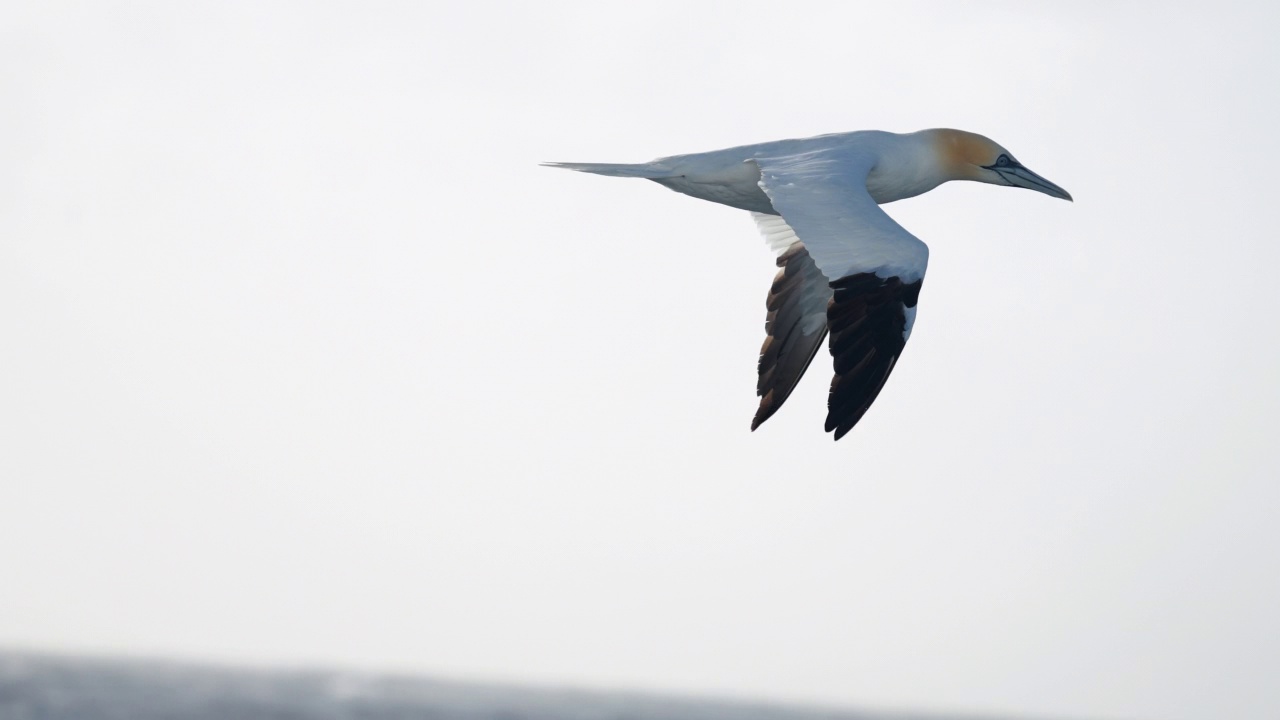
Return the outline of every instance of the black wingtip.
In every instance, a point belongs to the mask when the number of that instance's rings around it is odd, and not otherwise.
[[[773,416],[777,409],[776,406],[768,405],[770,406],[762,405],[753,418],[751,425],[751,429],[753,432],[762,425],[766,421]]]
[[[834,433],[833,440],[838,441],[848,433],[852,428],[854,424],[843,425],[832,417],[828,417],[825,426],[825,431]]]
[[[828,415],[825,426],[837,441],[848,433],[865,415],[886,383],[905,345],[908,325],[907,310],[916,306],[922,281],[903,283],[899,277],[882,278],[872,273],[863,273],[844,277],[830,284],[836,293],[828,307],[828,322],[830,329],[830,347],[835,372],[828,397]]]

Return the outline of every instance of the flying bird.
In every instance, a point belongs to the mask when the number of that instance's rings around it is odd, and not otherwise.
[[[908,134],[862,131],[761,143],[702,153],[671,156],[640,164],[548,163],[544,165],[609,176],[649,179],[683,194],[749,211],[777,258],[778,271],[767,299],[766,339],[759,354],[757,392],[761,401],[752,423],[753,431],[784,404],[829,333],[834,366],[825,428],[840,440],[864,415],[885,384],[911,333],[928,258],[928,247],[884,212],[879,205],[923,194],[950,180],[965,180],[1029,189],[1070,201],[1070,193],[1021,165],[1008,150],[982,135],[953,129],[930,129]]]

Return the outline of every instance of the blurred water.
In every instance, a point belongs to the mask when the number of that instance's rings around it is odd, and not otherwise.
[[[635,694],[536,689],[523,687],[459,683],[403,676],[383,676],[321,671],[262,671],[151,661],[92,659],[0,651],[0,720],[365,720],[890,720],[911,720],[907,715],[793,708]]]

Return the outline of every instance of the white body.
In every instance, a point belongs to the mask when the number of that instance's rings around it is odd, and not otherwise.
[[[760,184],[759,168],[748,162],[759,159],[803,155],[818,152],[839,152],[863,155],[872,160],[872,166],[865,180],[865,188],[878,205],[919,195],[933,189],[946,180],[928,131],[900,134],[878,131],[857,131],[806,138],[776,141],[735,147],[716,151],[659,158],[647,165],[665,175],[650,178],[678,192],[698,198],[756,212],[777,214]]]

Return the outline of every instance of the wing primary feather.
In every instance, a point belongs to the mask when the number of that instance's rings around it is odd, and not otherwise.
[[[757,392],[761,399],[751,426],[753,431],[774,414],[790,395],[821,347],[826,336],[826,310],[832,292],[825,278],[815,264],[802,243],[795,242],[776,259],[779,268],[767,300],[766,338],[760,351]]]
[[[850,431],[865,414],[884,386],[904,348],[909,327],[908,310],[916,306],[923,280],[905,283],[898,277],[883,278],[873,273],[858,273],[831,282],[833,294],[827,309],[831,353],[835,372],[828,397],[828,415],[824,428],[838,440]]]

